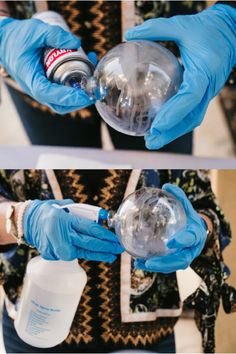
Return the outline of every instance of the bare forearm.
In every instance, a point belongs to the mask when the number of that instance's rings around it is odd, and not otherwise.
[[[10,13],[9,8],[6,1],[0,1],[0,16],[10,16]]]
[[[6,228],[6,215],[9,205],[13,205],[15,206],[14,217],[14,222],[16,225],[17,221],[18,211],[18,207],[20,203],[15,202],[6,200],[1,198],[0,203],[0,245],[13,244],[17,243],[16,242],[16,239],[11,235],[7,233]]]

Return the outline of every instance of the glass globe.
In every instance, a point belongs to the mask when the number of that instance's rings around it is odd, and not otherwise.
[[[183,71],[181,66],[176,58],[169,50],[154,42],[141,40],[126,42],[118,45],[109,51],[102,59],[97,66],[94,73],[94,78],[97,84],[97,93],[99,90],[100,99],[96,103],[96,108],[103,119],[113,128],[125,134],[136,136],[143,136],[150,128],[152,122],[157,113],[165,102],[177,92],[182,81]],[[99,95],[95,94],[96,98]]]
[[[110,220],[110,227],[113,227],[123,246],[129,254],[135,257],[146,259],[155,256],[165,255],[173,252],[173,250],[167,248],[166,244],[171,237],[177,232],[184,228],[186,221],[186,217],[185,212],[180,202],[173,196],[165,191],[155,188],[146,187],[136,191],[128,196],[121,204],[117,212]]]

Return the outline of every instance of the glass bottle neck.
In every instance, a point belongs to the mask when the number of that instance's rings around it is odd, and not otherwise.
[[[98,223],[101,225],[106,225],[110,228],[115,228],[116,213],[112,211],[108,211],[104,209],[100,209],[98,217]]]
[[[115,229],[116,217],[116,213],[112,211],[109,211],[107,219],[107,224],[109,228],[111,228]]]
[[[104,88],[94,76],[88,77],[85,75],[77,77],[75,75],[70,78],[69,82],[69,86],[70,86],[77,89],[81,89],[85,91],[88,95],[90,99],[94,101],[104,99],[107,94],[107,90],[105,86]]]

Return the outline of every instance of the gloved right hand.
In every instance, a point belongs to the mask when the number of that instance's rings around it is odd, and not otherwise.
[[[37,19],[23,20],[17,20],[9,18],[0,21],[0,63],[6,70],[9,74],[21,87],[25,92],[39,102],[48,106],[59,114],[65,114],[88,106],[94,103],[83,90],[68,87],[52,83],[46,78],[42,60],[42,52],[44,47],[53,47],[63,49],[76,49],[80,47],[80,40],[74,35],[65,31],[58,26],[51,26]],[[96,60],[95,53],[90,53],[89,58],[96,65]]]
[[[146,148],[153,150],[159,149],[183,135],[191,131],[201,124],[211,99],[219,93],[227,80],[236,62],[236,9],[226,3],[225,5],[220,3],[210,7],[206,10],[194,15],[180,15],[169,18],[160,18],[148,20],[142,24],[131,29],[126,34],[126,39],[129,40],[175,41],[179,48],[184,68],[183,81],[177,94],[168,100],[157,114],[148,133],[145,136]]]
[[[185,211],[186,217],[186,223],[185,227],[174,235],[167,243],[167,247],[170,249],[175,250],[173,253],[156,257],[152,257],[146,260],[140,259],[135,259],[135,267],[147,271],[166,273],[172,273],[181,269],[186,269],[201,252],[205,244],[207,237],[207,226],[205,222],[193,207],[183,190],[175,185],[167,183],[162,188],[163,190],[168,192],[174,196],[182,205]]]
[[[116,259],[117,255],[124,251],[115,234],[96,223],[87,219],[76,216],[54,206],[54,204],[62,205],[66,205],[74,202],[70,200],[57,201],[53,200],[39,201],[41,200],[33,200],[26,209],[24,216],[24,235],[26,242],[35,247],[40,253],[43,258],[49,260],[60,260],[69,261],[74,259],[81,258],[88,260],[108,262],[112,262]]]

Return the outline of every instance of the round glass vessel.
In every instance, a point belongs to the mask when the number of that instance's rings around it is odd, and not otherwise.
[[[163,190],[155,188],[146,187],[136,191],[123,200],[118,210],[114,215],[110,217],[109,226],[114,228],[116,233],[127,252],[134,257],[146,259],[155,256],[165,255],[174,251],[169,249],[166,245],[168,241],[176,233],[185,227],[186,221],[186,217],[185,212],[181,204],[175,197]]]
[[[121,43],[109,51],[101,60],[96,67],[93,77],[89,84],[93,86],[95,82],[95,87],[87,87],[88,91],[92,90],[95,97],[100,99],[96,101],[96,107],[99,113],[109,126],[127,135],[142,136],[149,130],[153,120],[164,103],[170,98],[177,93],[183,77],[183,70],[177,59],[169,50],[154,42],[141,40]]]

